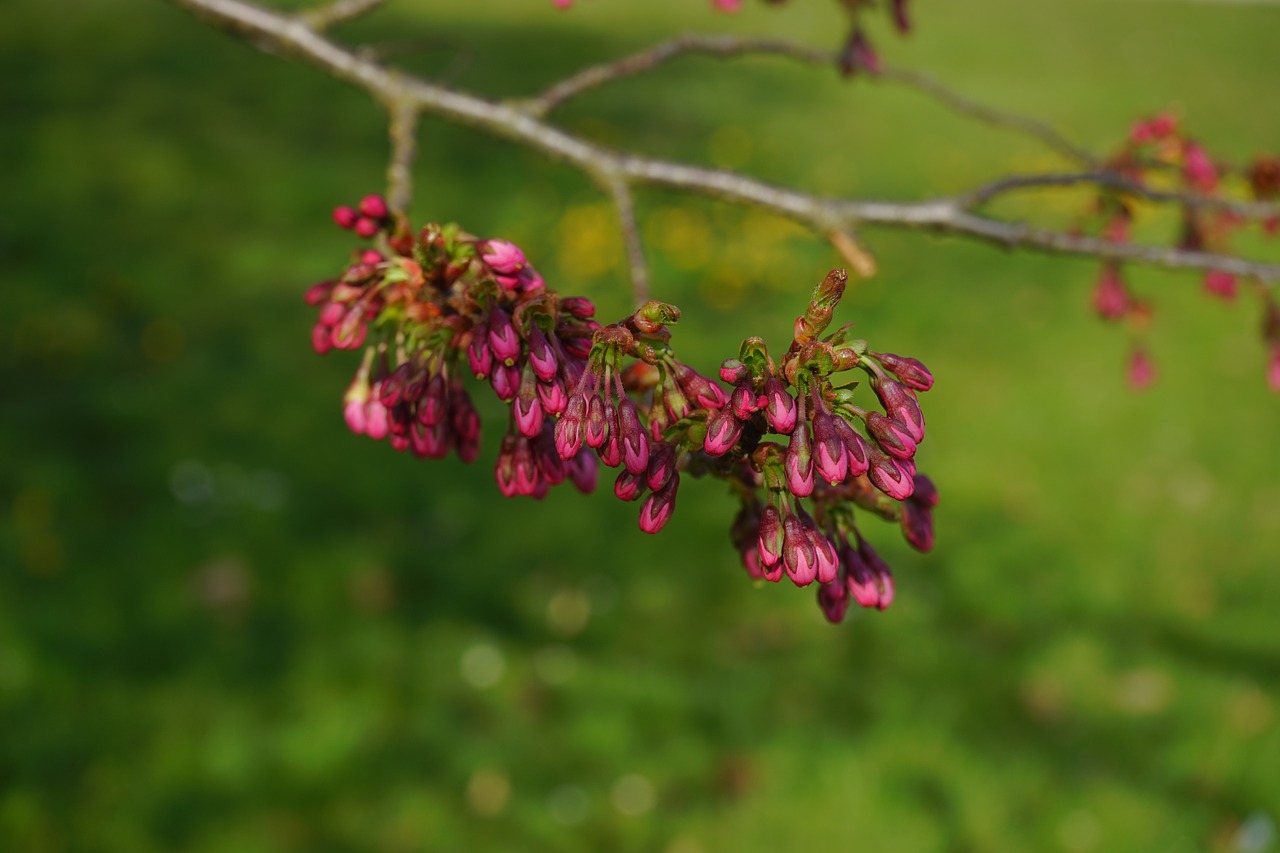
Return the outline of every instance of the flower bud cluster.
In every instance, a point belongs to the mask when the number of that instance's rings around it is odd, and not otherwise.
[[[390,214],[380,196],[369,196],[355,208],[337,208],[333,217],[340,226],[358,230],[361,221],[377,221],[378,248],[358,251],[339,278],[313,286],[306,299],[320,310],[311,341],[317,352],[365,347],[365,357],[343,401],[348,428],[424,458],[441,458],[453,450],[467,463],[479,456],[480,418],[463,381],[466,373],[487,381],[495,394],[512,408],[495,475],[503,494],[542,497],[551,486],[569,480],[585,491],[594,487],[595,463],[590,456],[560,458],[553,439],[554,418],[565,410],[569,391],[582,377],[595,329],[594,305],[582,298],[561,298],[552,293],[518,247],[508,241],[479,239],[450,226],[427,225],[414,237],[403,221]]]
[[[1280,196],[1280,157],[1257,157],[1250,167],[1233,169],[1212,157],[1202,145],[1183,131],[1178,117],[1168,111],[1134,122],[1123,145],[1106,164],[1106,169],[1136,185],[1177,190],[1196,197],[1227,198],[1232,187],[1244,183],[1257,201],[1266,201]],[[1129,364],[1129,382],[1133,388],[1144,388],[1155,380],[1155,366],[1142,340],[1152,314],[1151,305],[1133,295],[1125,283],[1120,265],[1114,260],[1104,260],[1092,296],[1094,311],[1105,321],[1124,321],[1135,340]],[[1248,223],[1244,216],[1225,208],[1187,202],[1182,207],[1181,230],[1176,244],[1180,249],[1230,255],[1232,236]],[[1102,188],[1087,217],[1105,241],[1128,242],[1140,197],[1121,188]],[[1202,279],[1202,291],[1210,296],[1226,301],[1235,300],[1241,283],[1235,274],[1219,269],[1208,269]],[[1280,217],[1270,216],[1259,221],[1264,235],[1280,231]]]

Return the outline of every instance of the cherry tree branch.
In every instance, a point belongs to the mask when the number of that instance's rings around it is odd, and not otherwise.
[[[328,4],[299,14],[299,18],[316,31],[323,31],[329,28],[364,15],[382,4],[386,0],[334,0]]]
[[[638,307],[649,300],[648,270],[641,238],[635,215],[632,195],[628,184],[622,179],[608,181],[608,188],[618,214],[620,226],[627,255],[634,302]]]
[[[546,123],[527,106],[516,103],[496,103],[383,66],[330,39],[300,18],[278,13],[245,0],[169,0],[179,6],[263,48],[291,55],[367,92],[380,101],[480,129],[579,168],[612,193],[616,184],[665,186],[744,205],[760,207],[796,221],[825,236],[835,232],[851,232],[864,225],[924,230],[974,239],[1006,247],[1192,269],[1216,269],[1270,283],[1280,280],[1280,265],[1237,257],[1143,244],[1112,242],[979,215],[967,196],[916,202],[891,202],[824,197],[774,185],[737,173],[642,157],[615,151]]]
[[[406,214],[412,197],[412,165],[416,157],[417,149],[416,135],[419,122],[419,109],[413,101],[403,100],[389,105],[390,118],[388,128],[392,153],[387,168],[388,202],[392,210]]]

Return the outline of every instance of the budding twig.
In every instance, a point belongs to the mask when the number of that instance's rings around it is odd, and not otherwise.
[[[169,0],[260,47],[278,50],[306,61],[388,103],[400,104],[515,142],[576,167],[608,185],[618,181],[670,187],[739,204],[760,207],[792,219],[821,234],[870,225],[933,231],[992,243],[1009,248],[1138,262],[1176,268],[1215,269],[1273,284],[1280,280],[1280,264],[1151,245],[1112,242],[974,214],[966,196],[919,202],[890,202],[827,198],[769,184],[738,173],[640,157],[613,151],[542,121],[525,105],[496,103],[384,67],[327,38],[299,18],[283,15],[244,0]]]
[[[874,257],[861,247],[855,238],[850,234],[840,230],[834,230],[827,233],[827,239],[855,271],[860,278],[869,278],[875,275],[877,271],[877,265]]]

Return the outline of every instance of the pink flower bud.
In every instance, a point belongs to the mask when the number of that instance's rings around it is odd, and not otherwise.
[[[450,388],[449,399],[450,425],[461,441],[471,442],[479,439],[481,428],[479,414],[472,403],[469,395],[464,387],[460,385],[454,385]]]
[[[489,376],[493,365],[493,353],[489,347],[487,335],[482,327],[477,327],[473,332],[472,338],[467,350],[467,355],[470,368],[473,374],[477,379],[484,380]]]
[[[784,531],[781,515],[776,507],[771,504],[764,508],[761,514],[757,544],[757,548],[762,565],[770,567],[777,563],[782,557],[784,541]]]
[[[364,400],[348,399],[344,404],[344,419],[350,431],[358,435],[366,434],[368,421]]]
[[[908,435],[918,444],[923,440],[925,433],[925,426],[923,414],[914,396],[901,384],[893,380],[873,378],[873,387],[882,403],[887,415],[904,426]]]
[[[515,497],[519,492],[516,481],[515,454],[516,440],[514,436],[508,435],[503,438],[502,446],[495,465],[495,478],[501,493],[506,497]]]
[[[639,497],[645,491],[645,478],[643,474],[635,474],[624,468],[615,480],[614,490],[616,497],[624,501],[631,501]]]
[[[784,464],[788,489],[798,497],[805,497],[812,493],[814,486],[814,474],[812,454],[807,421],[796,424],[791,434],[790,443],[785,455]]]
[[[731,408],[727,407],[715,411],[707,421],[707,429],[704,441],[704,451],[713,456],[721,456],[730,450],[736,443],[742,432],[742,422],[738,420]]]
[[[1228,301],[1235,298],[1237,291],[1237,283],[1235,275],[1219,270],[1209,270],[1204,277],[1204,287],[1207,292]]]
[[[838,577],[839,561],[835,547],[829,539],[814,527],[810,521],[809,534],[810,540],[813,546],[817,567],[817,580],[824,585],[834,583]]]
[[[914,488],[913,477],[899,461],[886,455],[877,448],[873,447],[870,450],[870,464],[868,476],[872,483],[881,491],[895,500],[904,500],[912,495]]]
[[[846,589],[849,596],[861,606],[865,608],[880,608],[881,594],[880,578],[859,552],[846,544],[840,552],[846,572]]]
[[[513,243],[503,240],[489,240],[487,246],[487,251],[483,252],[481,256],[483,261],[496,272],[507,275],[514,275],[523,269],[526,263],[526,258],[523,252]]]
[[[389,210],[385,200],[381,195],[375,194],[364,197],[359,203],[359,212],[365,216],[374,219],[385,219],[389,214]]]
[[[842,420],[828,412],[822,411],[813,418],[814,440],[814,459],[816,475],[833,486],[845,481],[849,471],[849,456],[847,447],[836,426],[836,421]]]
[[[713,382],[686,365],[676,363],[674,370],[676,378],[683,392],[699,406],[703,408],[718,408],[725,405],[726,399],[722,389]]]
[[[640,477],[647,472],[650,455],[649,437],[640,420],[636,408],[629,398],[624,396],[620,401],[618,407],[618,431],[621,439],[624,463],[627,471]]]
[[[1156,378],[1156,369],[1154,363],[1145,349],[1139,348],[1134,350],[1131,356],[1128,368],[1128,382],[1131,388],[1138,391],[1144,390],[1152,385]]]
[[[916,452],[916,443],[903,424],[894,419],[873,411],[868,414],[865,421],[870,434],[885,453],[898,459],[910,459]]]
[[[552,381],[558,373],[558,364],[556,356],[546,336],[538,326],[532,325],[528,340],[528,361],[538,378],[546,382]]]
[[[515,483],[517,494],[528,496],[534,495],[542,479],[534,458],[528,439],[520,435],[516,440],[513,458]]]
[[[362,305],[356,305],[346,310],[340,321],[333,328],[331,338],[334,346],[340,349],[355,349],[362,345],[367,334],[367,328],[364,317],[364,311]]]
[[[531,442],[535,460],[544,480],[550,485],[557,485],[563,482],[568,474],[567,462],[560,457],[548,432],[543,431]]]
[[[318,306],[328,301],[336,285],[336,281],[332,280],[325,280],[317,283],[308,288],[304,295],[304,300],[306,304],[313,306]]]
[[[746,421],[750,419],[754,413],[762,409],[767,401],[765,397],[757,396],[749,382],[743,382],[735,386],[730,396],[730,406],[734,414],[739,420]]]
[[[410,439],[407,433],[403,434],[397,434],[393,432],[388,439],[390,445],[392,449],[398,452],[404,452],[408,450],[410,446]]]
[[[504,402],[510,402],[518,393],[521,380],[521,371],[513,365],[497,364],[490,378],[490,383],[496,395]]]
[[[381,440],[390,432],[390,426],[387,408],[375,399],[369,399],[365,404],[365,434],[376,440]]]
[[[598,472],[598,464],[594,455],[586,451],[581,451],[567,461],[567,472],[572,483],[582,494],[591,494],[596,488]]]
[[[646,481],[650,489],[661,490],[672,478],[676,469],[676,457],[674,448],[669,444],[659,441],[651,445],[649,464],[646,474]]]
[[[737,359],[730,358],[724,361],[720,368],[719,374],[722,381],[730,385],[736,385],[747,379],[749,374],[748,369]]]
[[[1104,263],[1096,283],[1093,298],[1093,307],[1098,316],[1105,320],[1117,320],[1123,318],[1129,311],[1132,306],[1132,300],[1126,289],[1118,264],[1109,261]]]
[[[529,382],[527,394],[523,387],[515,399],[512,406],[512,415],[518,431],[526,437],[534,437],[541,433],[544,420],[544,412],[533,385]]]
[[[585,441],[588,446],[597,449],[603,446],[609,437],[610,425],[606,417],[606,407],[603,399],[598,394],[590,397],[587,403],[587,411],[585,423]]]
[[[673,514],[679,481],[679,475],[671,477],[665,486],[653,493],[647,498],[642,506],[639,524],[641,530],[647,533],[654,534],[663,528]]]
[[[912,547],[921,552],[927,552],[932,549],[934,541],[934,533],[932,519],[932,510],[928,507],[917,502],[913,498],[903,502],[900,520],[904,538]]]
[[[522,349],[521,341],[511,320],[510,316],[502,307],[494,305],[490,310],[487,327],[488,343],[493,352],[495,359],[504,364],[511,365],[518,359]]]
[[[890,353],[880,353],[874,355],[883,367],[905,386],[920,392],[928,391],[934,383],[934,377],[926,367],[918,360],[914,358],[900,356]]]
[[[784,542],[782,559],[788,576],[797,586],[805,586],[817,579],[817,560],[812,542],[801,520],[796,515],[788,514],[783,521],[784,535]]]
[[[331,328],[321,323],[318,323],[313,326],[311,335],[313,349],[317,354],[324,355],[333,348]]]
[[[1219,173],[1203,148],[1194,142],[1188,142],[1184,144],[1183,172],[1188,182],[1202,192],[1211,192],[1216,189],[1219,181]]]
[[[567,297],[560,300],[559,305],[560,309],[575,317],[582,319],[590,319],[594,316],[595,310],[594,304],[588,299],[584,297]]]
[[[778,377],[770,377],[765,383],[763,390],[766,398],[766,417],[772,429],[779,434],[789,434],[793,431],[797,416],[797,409],[795,399],[787,392],[785,384]]]
[[[353,208],[349,206],[339,206],[334,209],[332,214],[333,220],[340,227],[348,230],[353,228],[360,217],[358,212]]]
[[[415,456],[422,458],[440,459],[447,455],[454,441],[455,437],[447,423],[439,423],[433,426],[429,426],[418,423],[411,428],[409,434],[411,449]]]
[[[567,403],[567,394],[563,383],[558,379],[549,383],[540,381],[537,386],[537,393],[545,413],[551,415],[559,415],[565,410]]]
[[[370,239],[376,235],[380,229],[378,222],[373,219],[362,217],[355,222],[354,229],[355,233],[359,236],[366,239]]]
[[[836,432],[844,443],[848,453],[848,476],[856,477],[866,473],[870,466],[868,445],[861,435],[856,432],[844,417],[834,414],[832,422]]]
[[[605,443],[599,448],[598,452],[601,462],[610,467],[616,467],[622,464],[624,456],[620,434],[615,425],[611,430]],[[613,408],[610,404],[606,410],[608,414],[612,414]]]
[[[586,398],[580,393],[576,393],[570,397],[565,410],[557,422],[555,428],[555,439],[557,450],[563,458],[569,459],[578,455],[583,443],[586,406]]]
[[[818,603],[825,617],[833,624],[839,624],[845,616],[849,602],[849,597],[846,583],[840,582],[823,583],[818,589]]]

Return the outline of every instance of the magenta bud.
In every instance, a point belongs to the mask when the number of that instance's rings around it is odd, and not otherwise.
[[[448,414],[448,401],[447,390],[443,376],[437,374],[428,382],[425,392],[418,402],[416,415],[419,422],[426,426],[433,426],[445,420]]]
[[[645,474],[648,467],[650,455],[649,437],[639,418],[636,408],[628,397],[623,396],[618,405],[617,416],[618,431],[621,438],[623,461],[628,472],[640,476]]]
[[[781,516],[777,508],[771,504],[764,508],[761,514],[757,539],[757,549],[761,564],[766,567],[771,567],[781,559],[784,542],[784,531]]]
[[[544,480],[550,485],[557,485],[563,482],[568,475],[568,467],[566,461],[560,457],[548,432],[543,431],[533,440],[532,444],[536,462]]]
[[[540,475],[532,449],[527,438],[520,436],[516,438],[514,454],[514,472],[516,489],[518,494],[529,496],[534,495],[542,479]]]
[[[766,417],[772,429],[779,434],[790,434],[794,429],[797,416],[797,409],[795,399],[787,392],[785,384],[777,377],[770,377],[765,383],[763,390],[766,398]]]
[[[531,386],[527,395],[523,390],[515,399],[512,406],[512,413],[518,432],[527,437],[534,437],[541,433],[544,420],[544,414],[542,406],[535,392]]]
[[[676,495],[679,483],[679,475],[671,477],[663,488],[649,495],[642,505],[639,522],[640,529],[647,533],[654,534],[661,530],[670,519],[674,511]]]
[[[561,344],[564,351],[567,355],[580,360],[586,360],[589,356],[592,345],[592,341],[590,336],[561,338]]]
[[[528,340],[528,361],[537,377],[545,382],[551,382],[555,377],[558,370],[558,364],[556,356],[546,336],[540,328],[535,325],[531,328]]]
[[[557,450],[563,458],[570,459],[578,455],[583,443],[586,405],[585,397],[580,393],[576,393],[569,398],[564,412],[555,425],[555,439]]]
[[[881,595],[880,585],[878,576],[857,551],[847,545],[841,549],[842,562],[846,570],[846,588],[848,595],[861,606],[866,608],[879,607]]]
[[[364,310],[362,306],[356,305],[347,310],[340,321],[335,325],[332,331],[332,341],[334,346],[340,349],[356,349],[364,342],[367,332],[367,328],[364,318]]]
[[[341,322],[343,318],[350,310],[348,305],[338,302],[327,302],[322,306],[318,316],[318,323],[323,326],[330,328],[337,326]]]
[[[646,481],[650,489],[660,490],[672,479],[676,469],[676,457],[674,448],[669,444],[659,441],[651,445],[649,464],[646,474]]]
[[[883,367],[903,384],[912,389],[921,392],[929,391],[934,382],[934,378],[930,371],[918,360],[914,358],[900,356],[890,353],[880,353],[874,355]]]
[[[356,224],[360,217],[358,212],[353,208],[349,206],[339,206],[334,209],[332,215],[334,222],[342,228],[347,229],[352,229]]]
[[[375,266],[381,263],[385,260],[384,256],[376,250],[369,249],[362,252],[360,256],[361,263],[368,265]]]
[[[616,467],[622,464],[624,458],[624,454],[619,432],[616,428],[611,430],[606,441],[597,451],[601,462],[610,467]]]
[[[381,195],[376,194],[372,194],[361,199],[358,206],[360,213],[367,217],[374,219],[384,219],[389,215],[389,211],[386,201]]]
[[[410,446],[410,439],[407,433],[400,434],[394,433],[389,436],[388,441],[393,450],[400,452],[404,452],[408,450]]]
[[[494,305],[490,310],[487,327],[488,342],[497,361],[511,366],[518,358],[522,349],[521,341],[508,313],[502,307]]]
[[[822,584],[818,589],[818,603],[825,617],[833,624],[839,624],[846,614],[849,602],[849,597],[846,583],[836,582]]]
[[[596,489],[598,473],[598,462],[593,454],[584,450],[567,460],[567,472],[571,481],[578,490],[584,494],[591,494]]]
[[[312,345],[315,352],[322,355],[327,353],[333,348],[331,329],[320,322],[312,327]]]
[[[1219,270],[1209,270],[1204,276],[1204,287],[1207,292],[1228,301],[1235,298],[1237,291],[1237,281],[1235,275]]]
[[[565,411],[568,399],[563,383],[557,379],[549,383],[539,382],[536,388],[538,397],[546,414],[553,415],[558,415]]]
[[[356,221],[354,228],[355,233],[362,238],[369,239],[375,236],[380,229],[378,222],[373,219],[362,217]]]
[[[749,420],[753,414],[763,408],[767,401],[765,397],[756,395],[750,383],[745,381],[735,386],[730,396],[730,405],[736,417],[743,421]]]
[[[525,255],[516,245],[508,241],[495,239],[488,241],[487,250],[481,256],[483,261],[496,272],[507,275],[514,275],[523,269],[526,263]]]
[[[784,466],[788,488],[796,497],[806,497],[812,493],[814,486],[814,472],[812,454],[807,422],[797,423],[791,434],[791,440],[785,455]]]
[[[489,377],[493,364],[493,354],[488,345],[487,335],[478,326],[473,333],[472,338],[467,350],[467,356],[470,368],[473,374],[477,379],[483,380]]]
[[[632,501],[641,495],[645,489],[645,477],[641,474],[634,474],[623,468],[615,481],[614,490],[616,497],[624,501]]]
[[[427,458],[438,459],[446,456],[453,442],[455,436],[446,423],[440,423],[433,426],[429,426],[419,423],[412,426],[409,435],[412,451],[418,458]]]
[[[925,433],[925,426],[922,412],[914,396],[901,384],[892,379],[873,379],[873,386],[885,409],[886,414],[899,422],[905,427],[907,432],[917,444],[923,440]]]
[[[879,591],[879,601],[875,606],[881,610],[886,609],[892,602],[895,590],[891,571],[888,566],[878,555],[867,540],[861,539],[858,546],[858,553],[864,563],[874,575]]]
[[[571,315],[580,319],[589,319],[593,317],[595,312],[595,306],[590,300],[584,297],[569,297],[563,298],[559,301],[559,307],[564,311]]]
[[[361,435],[366,433],[368,421],[364,401],[359,399],[348,399],[344,405],[344,419],[351,432]]]
[[[837,485],[845,480],[849,472],[849,454],[848,449],[836,425],[841,419],[823,410],[813,418],[814,442],[814,461],[816,475],[832,485]]]
[[[727,401],[721,388],[713,382],[686,365],[677,363],[674,370],[677,381],[684,393],[702,408],[716,408],[723,407]]]
[[[870,465],[868,445],[863,437],[853,429],[851,425],[842,416],[834,415],[832,424],[845,445],[848,452],[848,475],[856,477],[866,473]]]
[[[399,365],[384,379],[377,383],[375,392],[383,405],[390,407],[399,404],[404,398],[404,390],[412,375],[413,367],[408,361]]]
[[[389,415],[387,407],[383,406],[377,399],[369,399],[365,404],[365,413],[366,419],[365,434],[376,440],[382,440],[390,431]]]
[[[1093,306],[1096,313],[1104,320],[1117,320],[1125,316],[1132,306],[1133,302],[1126,288],[1118,264],[1110,261],[1104,263],[1096,283],[1093,295]]]
[[[932,520],[932,510],[928,507],[920,504],[913,500],[907,500],[902,503],[902,510],[900,518],[904,539],[914,548],[921,552],[928,552],[932,549],[934,541],[934,532]]]
[[[923,474],[915,474],[913,478],[914,482],[914,489],[911,501],[925,508],[932,508],[937,506],[939,499],[936,487],[930,478]]]
[[[868,414],[865,420],[869,432],[884,452],[898,459],[909,459],[915,454],[916,444],[911,434],[901,422],[873,411]]]
[[[731,385],[737,385],[747,379],[749,375],[748,369],[737,359],[731,358],[725,360],[721,365],[719,374],[722,381]]]
[[[515,436],[508,435],[503,438],[502,446],[495,465],[495,478],[501,493],[507,497],[515,497],[519,492],[516,481],[515,458]]]
[[[497,396],[504,402],[510,402],[518,393],[521,381],[521,371],[513,365],[497,364],[490,378],[490,383]]]
[[[704,441],[704,451],[713,456],[721,456],[730,450],[737,442],[742,432],[743,426],[729,406],[715,411],[707,421],[707,429]]]
[[[318,306],[328,301],[336,285],[336,281],[332,280],[325,280],[317,283],[308,288],[304,295],[304,300],[306,304],[313,306]]]
[[[835,547],[827,537],[815,528],[810,528],[809,533],[814,549],[815,557],[817,564],[817,580],[825,585],[834,583],[838,577],[839,561]]]
[[[598,449],[603,446],[608,439],[610,431],[609,422],[606,417],[606,408],[603,398],[597,394],[590,397],[587,407],[585,438],[586,444],[590,447]]]
[[[797,586],[807,586],[817,578],[817,560],[812,542],[801,520],[796,515],[788,514],[783,522],[784,542],[782,559],[788,576]]]
[[[870,450],[870,464],[868,475],[872,483],[881,491],[895,500],[904,500],[912,495],[914,488],[913,476],[899,461],[886,455],[873,446]]]
[[[481,428],[479,414],[472,403],[468,394],[463,386],[457,385],[452,387],[449,397],[449,406],[450,422],[452,429],[458,436],[460,441],[475,442],[479,439]]]

